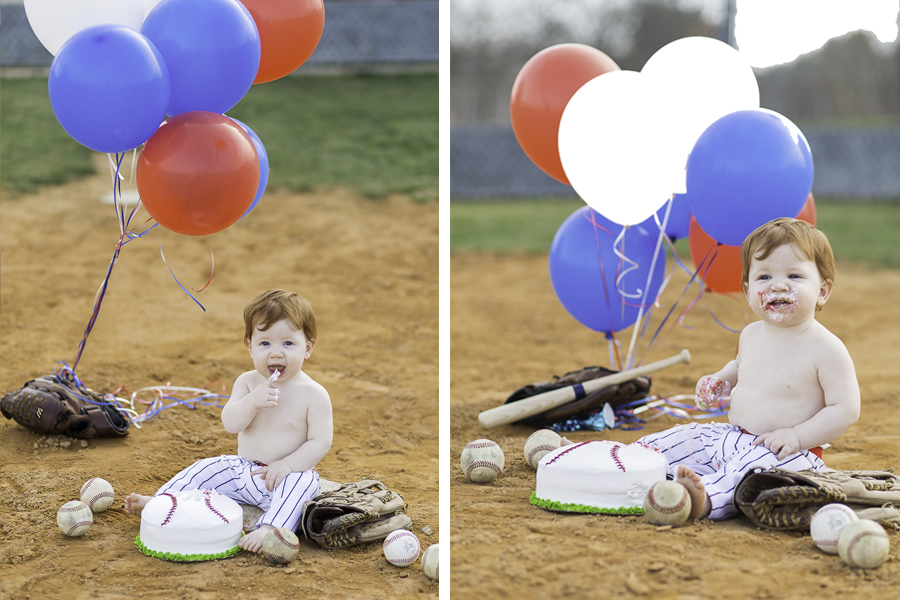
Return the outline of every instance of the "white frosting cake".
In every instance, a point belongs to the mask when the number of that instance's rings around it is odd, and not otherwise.
[[[242,550],[236,545],[242,535],[243,511],[238,503],[214,491],[206,490],[190,490],[157,495],[147,502],[141,513],[140,535],[136,541],[138,548],[146,554],[170,560],[185,561],[207,560],[229,556]]]
[[[531,498],[532,504],[551,510],[575,512],[589,512],[623,514],[642,514],[644,499],[652,484],[666,479],[667,469],[667,459],[660,453],[640,445],[630,445],[609,441],[590,441],[563,446],[546,454],[538,463],[536,489]]]

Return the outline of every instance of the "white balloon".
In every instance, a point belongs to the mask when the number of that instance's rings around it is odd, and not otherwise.
[[[634,71],[613,71],[598,76],[584,84],[567,103],[560,121],[558,139],[560,159],[567,178],[574,189],[587,204],[610,220],[622,225],[639,224],[655,213],[671,196],[670,183],[661,175],[666,155],[661,141],[665,135],[652,91],[642,74]]]
[[[144,16],[144,0],[23,0],[26,16],[37,38],[48,51],[55,56],[62,45],[77,32],[92,25],[107,24],[125,25],[139,32]]]
[[[641,70],[649,85],[655,88],[653,94],[658,103],[657,108],[665,122],[665,141],[670,158],[666,176],[670,178],[673,193],[685,193],[685,167],[688,155],[699,137],[708,126],[721,117],[736,111],[759,107],[759,90],[756,78],[748,61],[735,49],[721,41],[705,37],[688,37],[671,42],[654,53]]]

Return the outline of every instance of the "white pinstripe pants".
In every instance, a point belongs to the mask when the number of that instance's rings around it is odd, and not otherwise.
[[[264,479],[249,474],[260,466],[237,455],[223,455],[200,460],[179,473],[157,491],[156,495],[168,492],[196,489],[211,489],[238,502],[257,506],[265,512],[258,521],[256,527],[266,524],[296,531],[300,520],[303,504],[318,494],[320,487],[318,474],[313,470],[292,473],[285,477],[276,489],[270,492],[266,489]]]
[[[739,511],[733,504],[734,490],[745,474],[755,468],[765,469],[775,467],[792,471],[811,469],[818,470],[825,468],[824,461],[808,450],[802,450],[781,460],[764,446],[754,446],[757,435],[742,432],[741,428],[732,424],[712,423],[690,423],[645,436],[636,442],[659,451],[665,455],[669,463],[669,475],[675,478],[678,465],[685,465],[700,475],[711,504],[710,520],[722,520],[736,515]]]

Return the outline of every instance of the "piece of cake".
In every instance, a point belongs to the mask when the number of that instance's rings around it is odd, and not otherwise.
[[[243,512],[238,503],[212,490],[188,490],[183,492],[164,493],[151,498],[142,510],[140,532],[135,542],[140,551],[150,556],[175,561],[201,561],[227,557],[239,553],[242,549],[236,545],[242,536]]]
[[[661,453],[638,445],[630,445],[609,441],[590,441],[563,446],[546,454],[539,462],[536,477],[536,489],[531,498],[531,503],[542,508],[556,511],[617,514],[642,514],[644,499],[649,489],[654,483],[665,480],[667,475],[667,460]]]

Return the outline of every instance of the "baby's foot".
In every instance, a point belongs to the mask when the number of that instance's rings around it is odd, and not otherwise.
[[[699,475],[686,466],[680,465],[677,471],[676,481],[686,488],[691,498],[691,511],[689,517],[690,519],[705,517],[709,515],[711,508],[710,500],[705,491],[705,487]]]
[[[268,532],[273,527],[269,525],[261,525],[259,528],[244,536],[238,541],[238,546],[245,550],[256,553],[260,553],[262,546],[262,542]]]
[[[140,516],[143,509],[147,503],[152,497],[150,496],[145,496],[134,493],[132,493],[125,498],[125,508],[126,512],[135,516]]]

